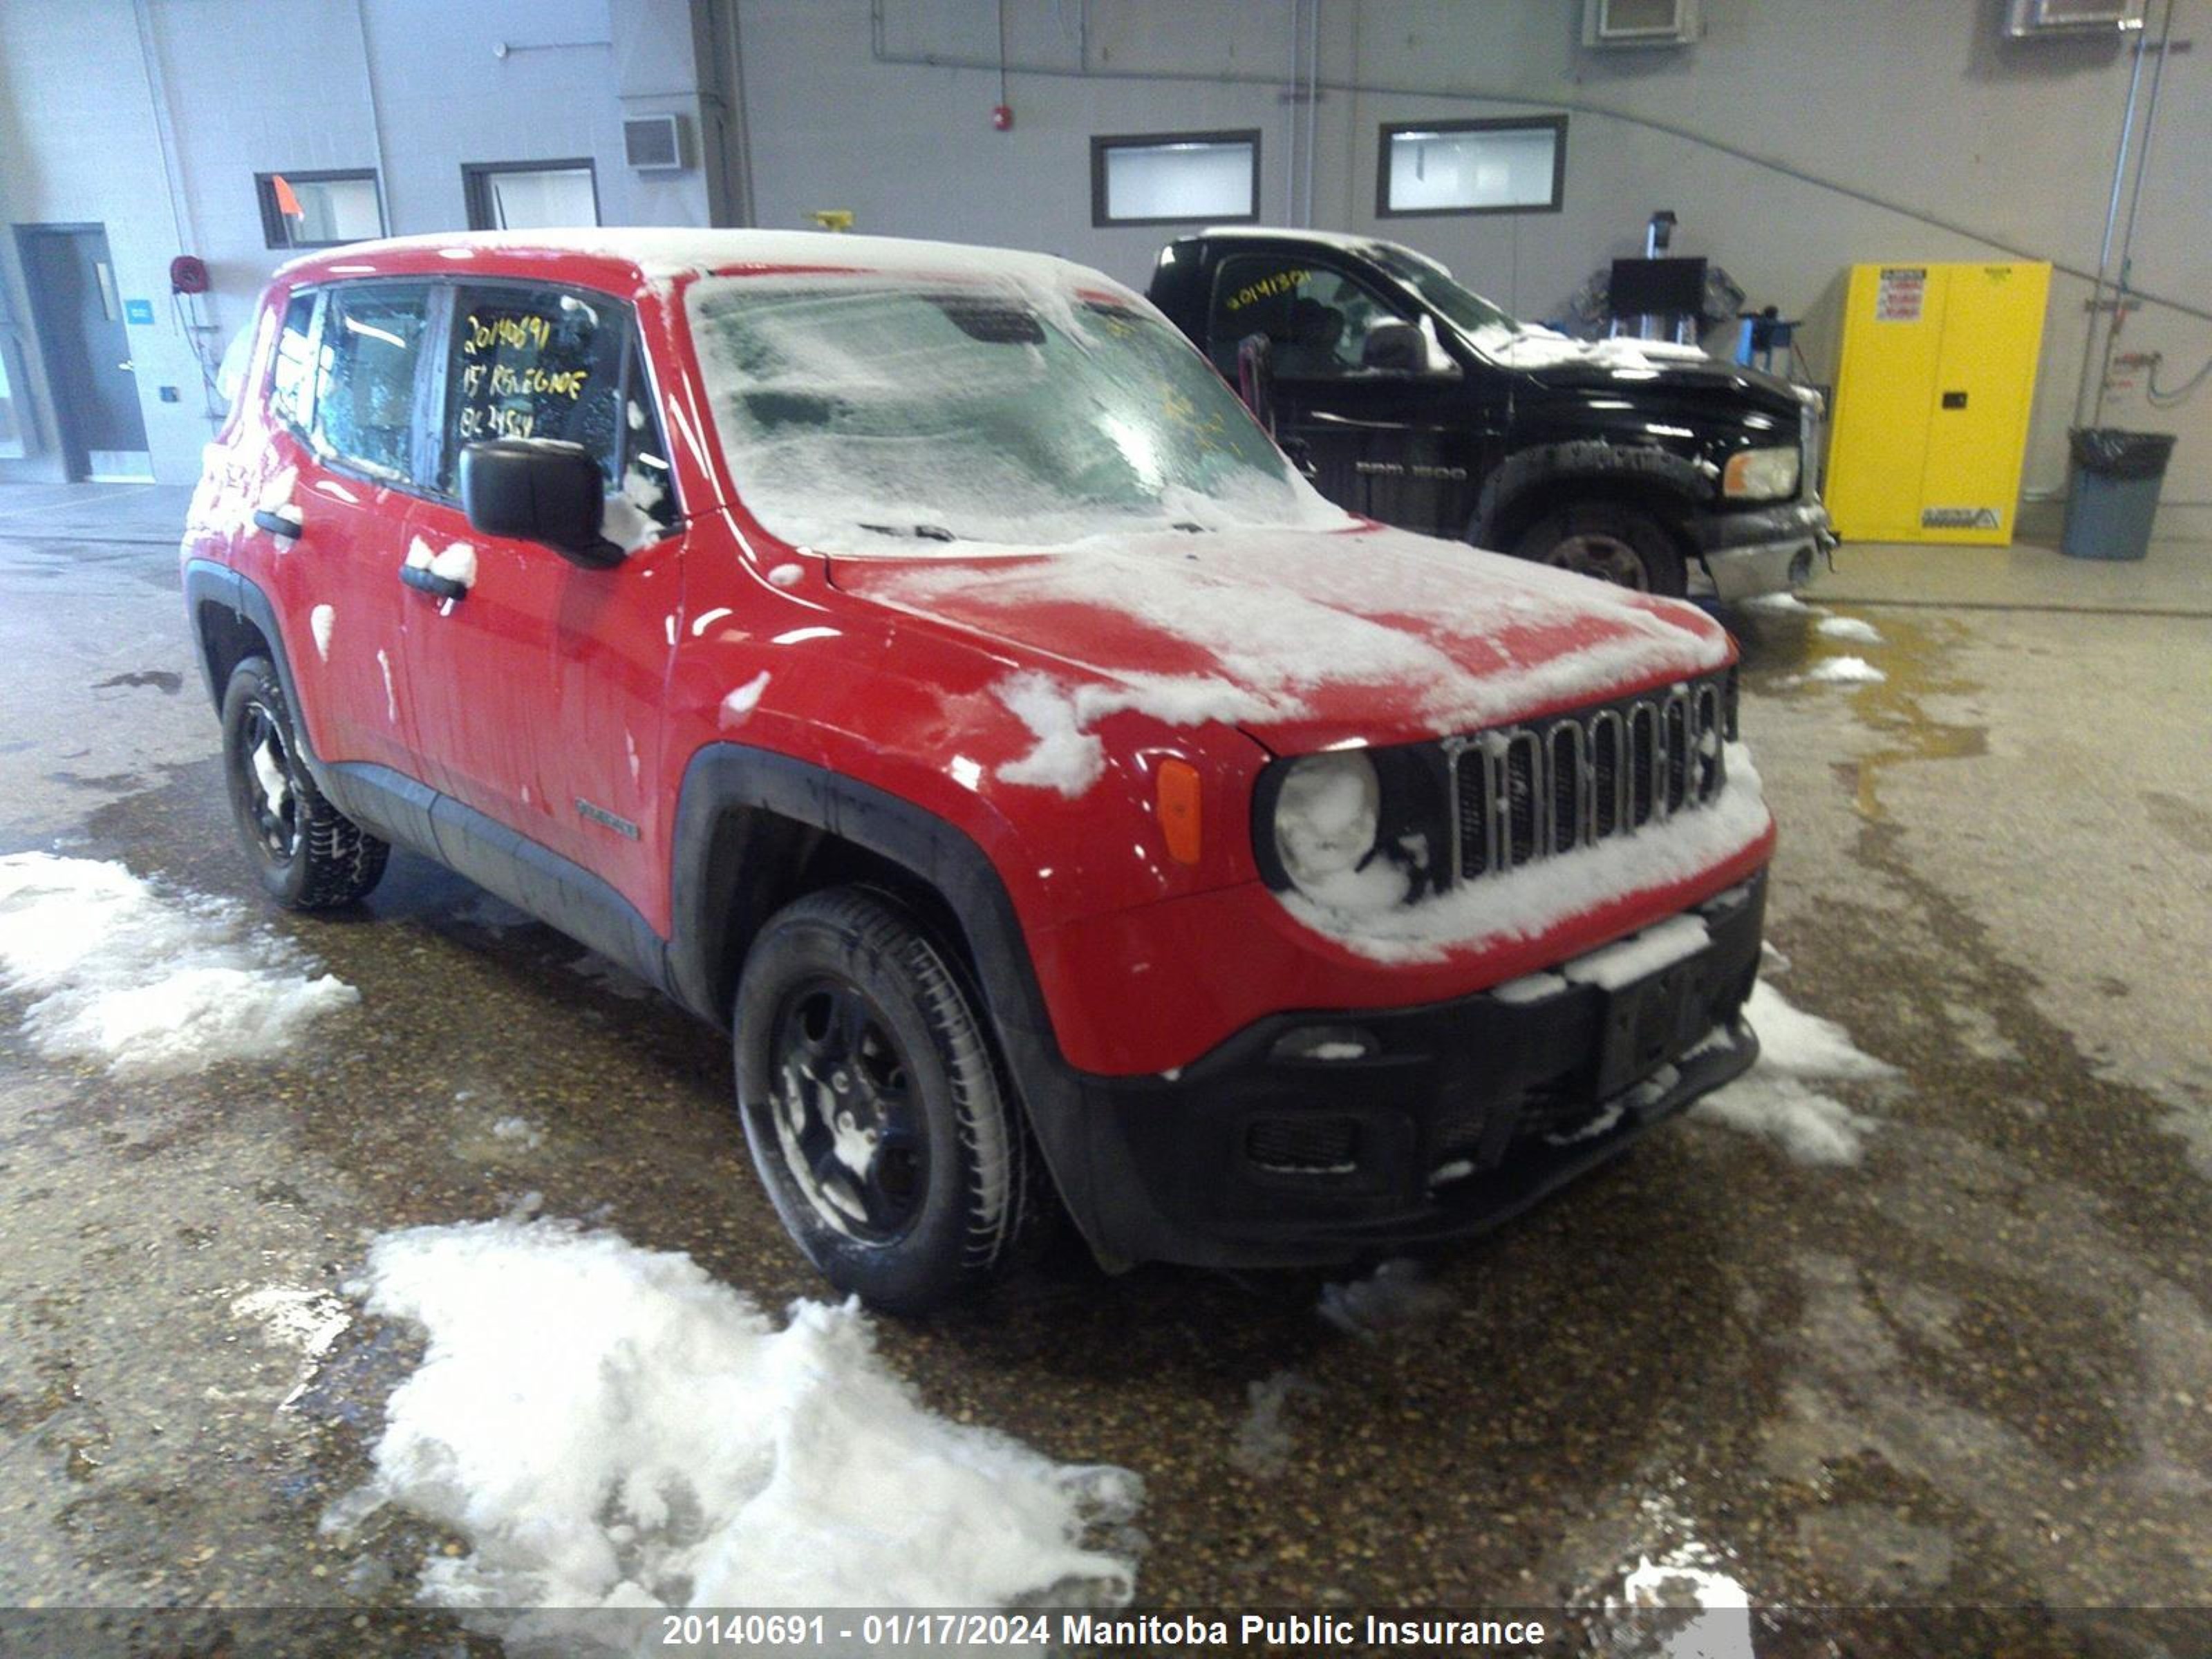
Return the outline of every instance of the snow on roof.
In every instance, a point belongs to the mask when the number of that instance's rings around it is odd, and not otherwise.
[[[1376,235],[1331,232],[1309,228],[1238,224],[1225,224],[1205,228],[1199,234],[1206,237],[1260,237],[1304,241],[1342,251],[1362,252],[1376,248],[1387,248],[1419,261],[1449,276],[1449,269],[1437,258],[1406,245]]]
[[[825,266],[898,275],[982,274],[1126,293],[1122,285],[1091,269],[1049,254],[925,240],[804,230],[595,227],[422,234],[349,244],[289,263],[283,270],[341,262],[368,262],[393,252],[431,252],[463,260],[477,251],[517,252],[544,251],[605,258],[634,266],[644,280],[655,281],[744,266]]]

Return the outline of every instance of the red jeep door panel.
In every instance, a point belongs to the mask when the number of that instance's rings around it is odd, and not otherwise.
[[[602,293],[539,285],[461,287],[454,299],[441,411],[441,497],[419,502],[407,526],[408,553],[471,584],[464,597],[449,600],[404,589],[410,613],[407,672],[429,784],[606,879],[661,930],[667,925],[659,792],[663,692],[682,606],[680,541],[662,532],[672,514],[665,463],[628,306]],[[611,489],[609,530],[635,550],[611,569],[581,568],[550,546],[475,531],[458,500],[459,451],[469,442],[494,436],[554,438],[582,444],[600,460]]]
[[[412,701],[402,684],[409,614],[397,573],[405,550],[404,523],[413,501],[397,484],[411,483],[417,396],[432,286],[424,281],[339,284],[328,291],[321,308],[306,441],[289,428],[276,434],[270,446],[281,464],[264,485],[258,507],[288,505],[297,514],[300,536],[273,563],[272,580],[312,743],[328,762],[371,762],[419,776]]]

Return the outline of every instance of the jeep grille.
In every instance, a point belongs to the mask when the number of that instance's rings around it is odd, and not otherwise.
[[[1444,745],[1450,769],[1455,872],[1460,879],[1477,879],[1604,842],[1711,803],[1725,785],[1724,743],[1733,733],[1732,669],[1615,702],[1573,711],[1538,722],[1447,739]]]

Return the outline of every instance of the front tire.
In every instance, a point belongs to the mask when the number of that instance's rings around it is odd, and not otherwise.
[[[1027,1144],[981,1025],[958,976],[908,914],[877,892],[848,886],[802,897],[769,921],[747,955],[736,1000],[733,1036],[738,1107],[753,1160],[785,1226],[819,1271],[840,1289],[895,1314],[921,1314],[979,1287],[1001,1265],[1020,1233],[1028,1201]]]
[[[1511,550],[1514,555],[1638,591],[1679,598],[1687,593],[1686,569],[1682,554],[1668,532],[1648,514],[1607,501],[1571,507],[1547,515],[1526,530]]]
[[[281,905],[300,910],[332,908],[356,902],[377,886],[386,864],[389,844],[367,833],[323,799],[304,765],[287,700],[270,660],[255,656],[241,661],[230,676],[222,708],[226,781],[239,836],[265,891]]]

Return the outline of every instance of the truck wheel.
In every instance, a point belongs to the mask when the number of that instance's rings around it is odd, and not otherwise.
[[[366,832],[323,799],[301,759],[295,730],[282,687],[268,659],[252,656],[238,664],[228,681],[222,708],[225,770],[236,827],[266,892],[286,908],[305,910],[328,908],[355,902],[376,887],[386,865],[388,844]]]
[[[1516,556],[1640,591],[1680,598],[1686,594],[1686,573],[1683,558],[1667,532],[1647,514],[1626,507],[1603,502],[1569,507],[1540,519],[1522,534],[1511,550]]]
[[[751,1155],[785,1226],[817,1267],[837,1287],[894,1314],[921,1314],[976,1286],[1001,1262],[1020,1231],[1025,1203],[1027,1147],[981,1024],[957,975],[908,914],[880,894],[849,886],[807,896],[782,910],[763,927],[744,963],[732,1021],[738,1105]]]

